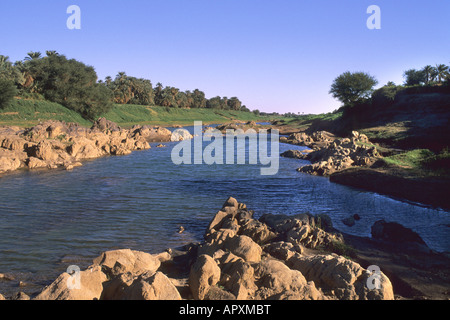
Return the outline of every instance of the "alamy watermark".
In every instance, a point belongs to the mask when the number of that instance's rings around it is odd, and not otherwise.
[[[381,289],[381,271],[379,266],[375,265],[372,265],[367,268],[367,269],[371,274],[368,278],[366,284],[366,285],[369,290],[380,289]]]
[[[67,282],[66,284],[68,289],[70,290],[77,289],[81,289],[81,275],[80,273],[81,271],[79,267],[75,265],[72,265],[67,268],[66,272],[69,274],[69,278],[67,278]]]
[[[381,10],[379,6],[375,5],[372,5],[367,8],[367,14],[371,14],[367,20],[366,25],[368,29],[372,30],[377,29],[377,30],[381,29]]]
[[[79,6],[75,5],[71,5],[67,8],[66,13],[71,15],[67,18],[66,25],[69,30],[75,30],[73,29],[80,30],[81,28],[81,10]]]
[[[267,167],[260,167],[260,175],[277,175],[279,168],[279,130],[271,130],[269,134],[267,129],[262,129],[257,132],[254,129],[250,128],[245,131],[242,129],[227,129],[225,134],[216,129],[210,129],[204,135],[202,131],[203,126],[201,120],[194,122],[194,134],[192,139],[183,140],[173,147],[171,155],[172,162],[177,165],[186,164],[202,165],[225,164],[230,165],[235,164],[242,165],[247,164],[246,154],[248,154],[248,164],[259,164]],[[178,129],[173,132],[172,136],[179,136],[181,130],[186,129]],[[210,142],[204,149],[203,142]],[[270,155],[269,152],[269,144],[270,146]]]

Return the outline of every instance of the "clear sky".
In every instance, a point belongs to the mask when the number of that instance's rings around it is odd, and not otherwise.
[[[0,54],[8,55],[12,61],[22,60],[29,51],[54,50],[95,67],[100,79],[125,71],[128,75],[150,79],[155,86],[157,82],[185,90],[202,89],[208,98],[215,96],[237,96],[252,110],[257,108],[262,111],[319,113],[332,111],[341,105],[328,94],[332,80],[345,71],[365,71],[376,77],[381,85],[391,81],[402,83],[403,70],[441,63],[450,65],[450,0],[270,0],[121,0],[2,0],[0,15]],[[66,25],[68,5],[77,4],[81,10],[81,30],[69,30]],[[369,16],[366,12],[369,5],[378,5],[381,10],[381,30],[369,30],[365,24]]]

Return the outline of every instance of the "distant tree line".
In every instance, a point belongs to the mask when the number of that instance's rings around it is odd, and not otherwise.
[[[108,111],[114,103],[121,104],[131,104],[151,106],[156,105],[171,108],[207,108],[224,110],[251,111],[236,97],[215,97],[207,99],[204,92],[198,89],[191,91],[182,91],[177,88],[169,86],[164,87],[160,82],[154,88],[150,80],[128,76],[125,72],[119,72],[114,79],[109,76],[99,81],[94,68],[74,59],[70,59],[54,51],[46,51],[45,57],[39,52],[29,52],[24,60],[12,63],[7,56],[0,55],[0,108],[4,107],[17,95],[33,98],[39,97],[62,105],[78,112],[84,117],[91,120]]]

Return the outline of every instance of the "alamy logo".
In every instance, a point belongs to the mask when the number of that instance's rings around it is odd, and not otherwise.
[[[66,272],[69,274],[69,278],[67,278],[67,288],[70,290],[77,289],[81,289],[81,275],[80,273],[81,271],[79,267],[75,265],[72,265],[67,268]]]
[[[375,5],[372,5],[367,8],[367,14],[371,14],[367,20],[366,24],[368,29],[372,30],[377,29],[377,30],[381,29],[381,10],[379,6]]]
[[[262,129],[258,132],[250,128],[245,131],[241,129],[234,130],[230,129],[226,130],[225,136],[221,131],[215,129],[209,130],[203,135],[201,120],[194,122],[194,135],[192,139],[187,139],[180,142],[172,149],[171,158],[173,163],[177,165],[186,164],[206,165],[219,164],[234,164],[243,165],[247,163],[246,155],[247,151],[246,147],[248,142],[248,164],[259,164],[266,167],[260,168],[260,175],[277,175],[279,167],[279,134],[278,130],[271,130],[270,135],[266,129]],[[181,129],[173,131],[172,137],[179,137]],[[206,146],[203,150],[203,142],[211,142]],[[269,144],[270,146],[270,155],[269,152]],[[172,140],[178,141],[176,138]]]
[[[368,272],[370,272],[371,275],[368,278],[366,284],[368,289],[371,290],[377,289],[381,289],[381,271],[378,265],[372,265],[367,268]]]
[[[67,14],[70,14],[66,22],[66,25],[69,30],[75,30],[73,29],[80,30],[81,28],[81,10],[79,6],[75,5],[71,5],[66,9]]]

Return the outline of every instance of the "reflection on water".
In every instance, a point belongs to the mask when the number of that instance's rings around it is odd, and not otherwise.
[[[172,143],[166,143],[167,148],[155,148],[119,157],[108,157],[87,162],[83,166],[72,171],[47,171],[25,172],[0,178],[0,273],[12,273],[16,281],[0,281],[0,292],[18,291],[17,281],[25,278],[31,286],[19,289],[33,291],[52,280],[70,265],[75,264],[85,267],[102,251],[119,248],[129,248],[155,253],[166,249],[201,240],[205,229],[213,214],[218,211],[228,196],[233,196],[255,211],[257,217],[265,213],[292,214],[307,212],[314,214],[325,213],[330,215],[336,228],[349,233],[366,236],[370,236],[370,226],[377,220],[396,221],[418,232],[432,249],[440,251],[450,251],[449,220],[448,212],[403,202],[373,193],[331,183],[325,178],[298,173],[295,169],[300,166],[301,160],[280,158],[280,172],[275,176],[260,176],[260,165],[173,165],[170,158]],[[356,213],[362,218],[351,228],[344,225],[340,220]],[[302,148],[280,143],[280,152]],[[181,225],[187,230],[181,234],[176,231]]]

